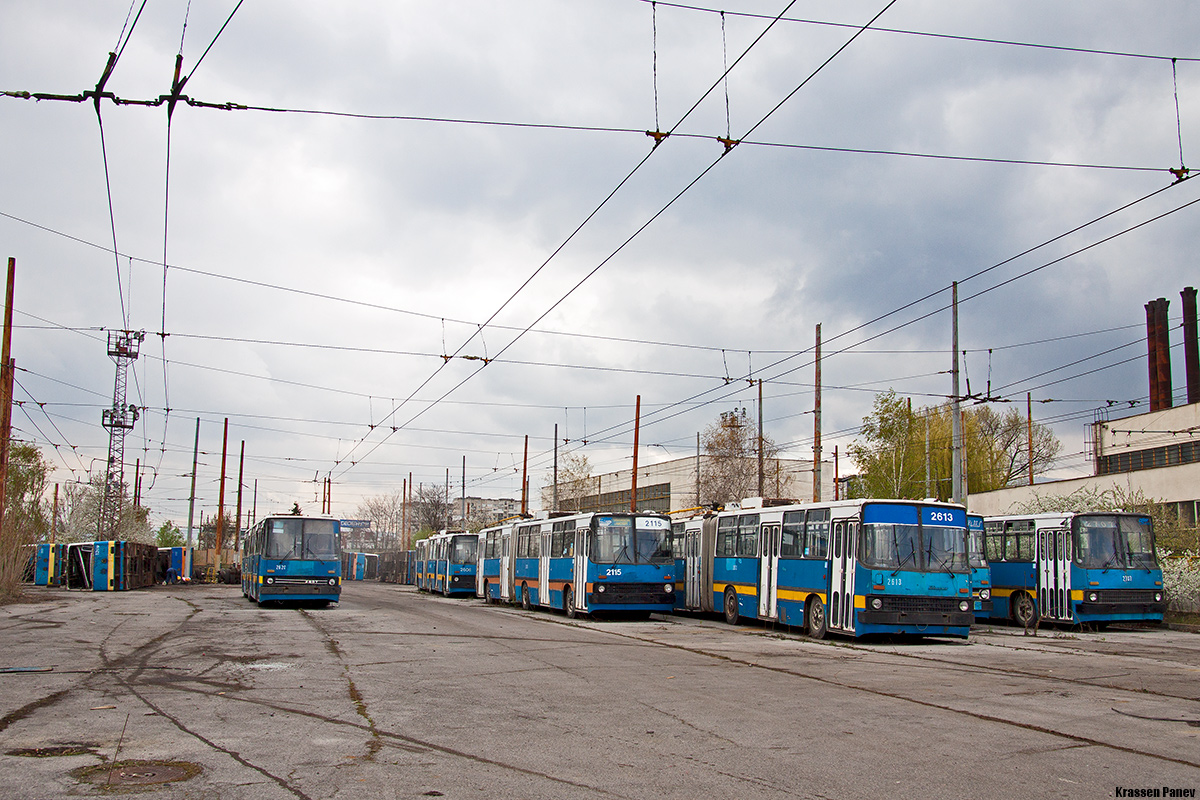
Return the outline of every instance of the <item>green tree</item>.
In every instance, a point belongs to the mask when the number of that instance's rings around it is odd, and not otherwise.
[[[180,547],[185,545],[184,537],[180,529],[172,521],[166,520],[155,533],[155,540],[158,547]]]
[[[945,500],[950,496],[953,465],[952,407],[948,404],[913,409],[911,402],[891,390],[876,396],[871,414],[864,418],[859,438],[848,449],[860,472],[850,488],[854,496],[912,498],[932,496]],[[966,456],[967,493],[985,492],[1026,482],[1030,460],[1028,422],[1016,408],[1009,408],[1002,414],[987,406],[973,406],[963,410],[963,439]],[[1033,469],[1035,476],[1052,467],[1062,445],[1047,426],[1034,422],[1033,427]]]

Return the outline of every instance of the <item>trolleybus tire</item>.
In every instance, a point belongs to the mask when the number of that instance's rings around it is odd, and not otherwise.
[[[523,610],[532,610],[532,605],[529,592],[527,585],[522,584],[521,591],[521,605]]]
[[[820,598],[815,596],[810,598],[806,611],[805,619],[808,636],[813,639],[820,640],[825,638],[827,631],[827,623],[824,606]]]
[[[564,612],[567,617],[571,619],[576,619],[578,614],[573,601],[573,592],[572,587],[568,586],[564,588],[563,597],[563,602]]]
[[[485,581],[483,585],[483,598],[486,605],[492,604],[492,599],[490,595],[490,585],[488,581]]]
[[[733,587],[727,586],[724,595],[724,617],[726,622],[731,625],[737,625],[739,620],[739,616],[738,600],[736,592]]]
[[[1011,610],[1013,621],[1026,628],[1032,627],[1038,620],[1039,615],[1033,599],[1027,593],[1022,592],[1012,595]]]

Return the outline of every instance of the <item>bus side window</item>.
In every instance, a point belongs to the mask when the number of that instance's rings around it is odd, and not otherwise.
[[[985,553],[988,561],[1001,561],[1006,560],[1005,541],[1005,532],[1003,523],[989,523],[985,523]]]
[[[720,518],[718,525],[717,541],[716,546],[716,555],[726,557],[735,555],[737,526],[737,518],[733,516]]]
[[[805,557],[817,559],[826,559],[828,555],[829,531],[829,509],[809,510],[806,524]]]
[[[783,517],[781,536],[780,556],[786,558],[798,558],[804,556],[804,511],[786,512]]]
[[[748,557],[754,557],[758,555],[758,532],[759,517],[758,513],[757,514],[743,515],[739,518],[737,556]]]

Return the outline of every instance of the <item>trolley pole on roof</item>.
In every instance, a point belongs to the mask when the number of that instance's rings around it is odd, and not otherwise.
[[[462,526],[464,530],[467,529],[466,518],[466,456],[464,455],[462,459],[462,481],[461,504],[460,514],[462,522]]]
[[[554,450],[553,473],[553,496],[552,507],[554,511],[558,511],[559,507],[558,465],[558,424],[554,425]]]

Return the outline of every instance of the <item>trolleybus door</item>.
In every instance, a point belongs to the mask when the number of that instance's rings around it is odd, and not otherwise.
[[[574,533],[575,538],[573,572],[573,606],[582,611],[586,612],[588,608],[587,579],[588,541],[589,528],[577,528]]]
[[[775,619],[777,615],[777,587],[780,545],[780,524],[763,524],[760,528],[760,555],[758,597],[758,617],[765,619]]]
[[[500,534],[499,581],[500,598],[505,601],[512,602],[513,571],[512,554],[512,527],[506,527]]]
[[[1038,610],[1041,617],[1062,621],[1071,621],[1072,615],[1069,599],[1070,595],[1070,574],[1069,531],[1064,529],[1041,529],[1037,531],[1038,554]]]
[[[854,614],[854,548],[857,537],[857,523],[848,521],[836,521],[833,526],[833,545],[830,566],[830,590],[828,596],[827,619],[831,629],[853,632],[855,627]]]
[[[701,553],[701,530],[699,526],[685,527],[684,536],[686,599],[686,608],[695,609],[700,607],[701,603],[702,588],[701,583],[702,578],[701,573],[702,562]]]
[[[539,556],[538,601],[540,605],[550,606],[551,602],[549,581],[551,550],[552,532],[544,529],[541,533],[541,542]]]

